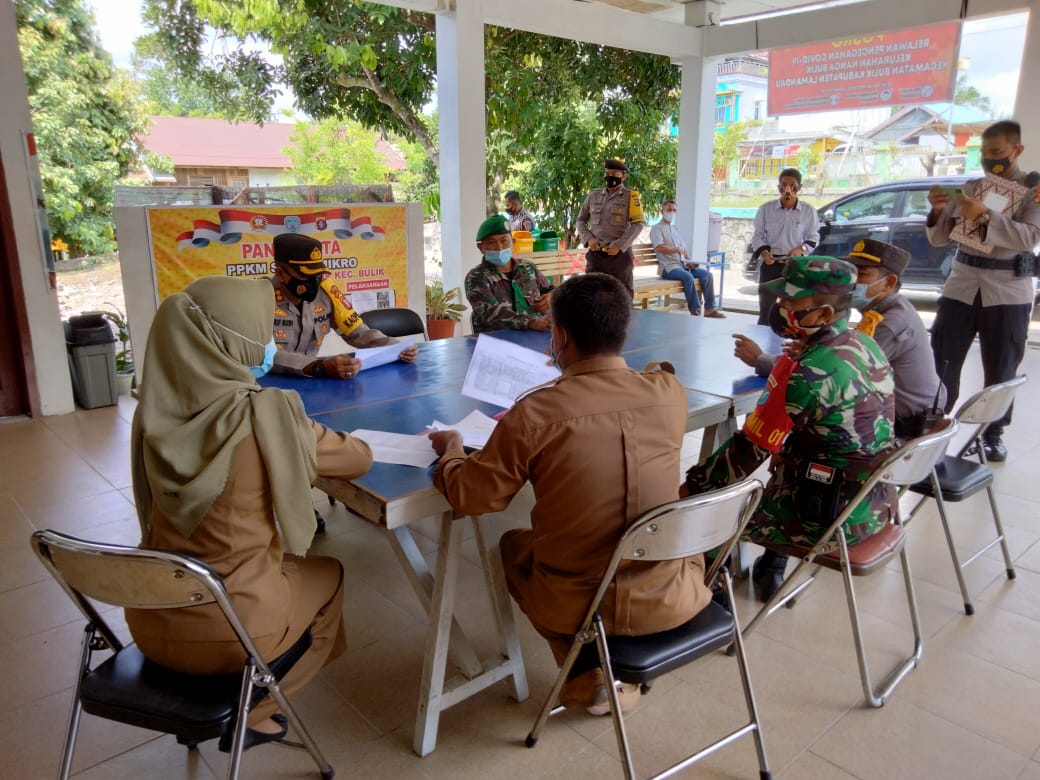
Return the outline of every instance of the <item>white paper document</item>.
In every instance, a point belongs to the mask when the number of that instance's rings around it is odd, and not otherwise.
[[[381,347],[357,349],[353,356],[361,361],[361,370],[377,367],[397,360],[402,352],[414,343],[417,339],[413,336],[399,342]]]
[[[374,460],[378,462],[427,468],[438,458],[430,441],[425,435],[410,435],[362,429],[351,431],[351,435],[368,443],[372,450]]]
[[[455,424],[447,424],[436,420],[429,426],[431,430],[456,430],[462,435],[464,446],[479,449],[483,448],[486,444],[497,423],[497,421],[477,410],[475,410]]]
[[[336,331],[329,331],[324,337],[316,355],[317,358],[326,358],[342,354],[352,354],[354,350]]]
[[[462,390],[463,395],[506,408],[511,407],[517,398],[528,390],[560,376],[560,372],[553,366],[547,365],[548,359],[545,354],[503,340],[482,334],[478,338]]]

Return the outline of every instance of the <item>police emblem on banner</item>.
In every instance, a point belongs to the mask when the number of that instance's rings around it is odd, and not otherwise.
[[[268,220],[266,216],[261,214],[254,214],[250,220],[250,227],[256,232],[261,232],[265,231],[268,224]]]
[[[293,215],[284,216],[284,226],[286,230],[291,233],[295,233],[299,231],[301,223],[299,216]]]

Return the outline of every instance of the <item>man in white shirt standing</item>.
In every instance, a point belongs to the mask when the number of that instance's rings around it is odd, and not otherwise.
[[[659,274],[662,278],[682,283],[690,314],[696,316],[701,314],[701,303],[695,285],[695,280],[700,283],[704,299],[704,317],[725,318],[724,314],[716,308],[716,304],[711,273],[690,260],[690,255],[682,237],[675,227],[676,203],[670,199],[661,205],[662,219],[650,229],[650,243],[654,247],[659,267]]]
[[[786,258],[812,254],[820,240],[818,216],[815,208],[801,201],[798,196],[802,181],[801,172],[794,168],[788,168],[781,171],[778,178],[778,190],[781,198],[761,204],[754,219],[754,231],[751,243],[752,259],[760,258],[759,269],[759,324],[769,325],[769,311],[778,297],[763,284],[782,277]]]

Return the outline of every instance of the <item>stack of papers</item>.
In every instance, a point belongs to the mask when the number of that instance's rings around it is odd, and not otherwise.
[[[496,425],[497,421],[476,410],[455,424],[446,424],[437,420],[433,421],[429,428],[436,431],[445,430],[456,430],[463,436],[463,446],[478,449],[484,448]]]
[[[409,435],[362,429],[356,429],[351,435],[368,443],[372,450],[374,460],[378,462],[426,468],[437,460],[437,456],[427,435]]]
[[[462,390],[463,395],[490,403],[505,408],[511,407],[520,396],[530,389],[560,376],[559,370],[549,364],[545,354],[499,339],[481,334],[478,338]]]

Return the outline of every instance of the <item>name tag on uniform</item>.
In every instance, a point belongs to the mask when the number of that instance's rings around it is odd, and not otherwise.
[[[832,484],[836,469],[822,464],[814,463],[810,463],[806,474],[807,478],[825,484]]]

